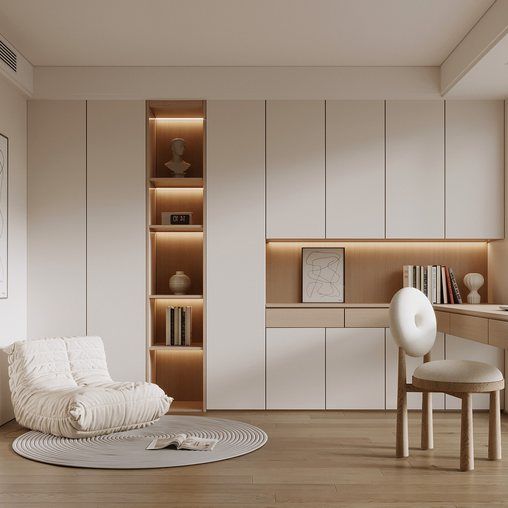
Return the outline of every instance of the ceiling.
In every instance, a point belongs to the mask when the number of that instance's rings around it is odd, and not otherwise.
[[[492,4],[494,0],[0,0],[0,33],[35,66],[439,66]]]

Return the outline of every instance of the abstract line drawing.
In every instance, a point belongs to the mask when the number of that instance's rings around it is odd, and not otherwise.
[[[304,303],[321,302],[344,302],[344,248],[302,248],[302,299]]]
[[[8,172],[8,139],[4,136],[0,134],[0,298],[7,298],[8,294],[7,278],[8,244],[7,246],[8,236],[8,190],[7,186]]]

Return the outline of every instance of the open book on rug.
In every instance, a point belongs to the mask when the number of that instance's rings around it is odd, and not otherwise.
[[[212,451],[219,440],[213,439],[208,439],[195,437],[183,433],[172,437],[158,437],[153,439],[146,448],[148,450],[158,450],[166,448],[174,448],[178,450],[207,451]]]

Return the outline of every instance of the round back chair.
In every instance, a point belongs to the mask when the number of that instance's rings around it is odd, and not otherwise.
[[[398,291],[394,296],[391,302],[389,312],[391,333],[397,345],[403,349],[408,356],[417,357],[421,357],[430,352],[436,339],[437,327],[435,314],[432,306],[429,300],[420,290],[411,287],[407,287]]]
[[[396,453],[397,457],[405,457],[409,456],[407,405],[407,392],[422,392],[422,402],[421,449],[433,449],[432,392],[440,392],[462,399],[460,469],[465,471],[474,469],[472,393],[490,393],[489,440],[488,455],[491,460],[501,459],[500,418],[500,390],[504,388],[504,379],[502,373],[496,367],[480,362],[461,360],[445,360],[431,361],[431,350],[435,342],[437,330],[435,312],[428,298],[418,289],[407,287],[398,291],[392,299],[389,312],[391,333],[398,347],[398,375],[397,408]],[[406,354],[415,357],[423,357],[423,363],[414,371],[411,384],[406,381]]]

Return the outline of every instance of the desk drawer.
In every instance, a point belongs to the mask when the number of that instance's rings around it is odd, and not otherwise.
[[[389,327],[389,308],[354,308],[352,309],[345,309],[345,328],[385,328]]]
[[[450,314],[450,329],[449,333],[452,335],[468,339],[486,344],[488,344],[488,335],[489,331],[488,320],[489,319],[458,314]]]
[[[504,321],[489,319],[489,344],[498,347],[508,349],[508,322]]]
[[[437,331],[439,332],[446,333],[450,333],[450,314],[446,312],[438,311],[435,312],[437,323]]]
[[[344,309],[332,308],[308,308],[304,309],[290,308],[282,309],[266,309],[266,327],[281,328],[325,328],[344,327]]]

